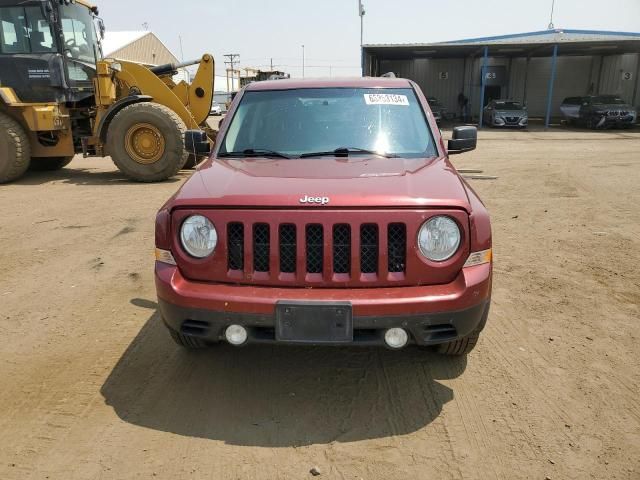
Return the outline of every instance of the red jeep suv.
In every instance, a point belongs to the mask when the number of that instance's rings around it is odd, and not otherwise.
[[[273,342],[285,344],[382,345],[397,350],[409,344],[435,346],[443,354],[464,355],[473,349],[486,322],[490,304],[492,265],[490,220],[485,206],[448,160],[448,155],[475,149],[477,138],[476,127],[456,127],[446,149],[424,94],[414,82],[395,78],[361,78],[344,80],[281,80],[253,83],[238,94],[222,124],[212,155],[157,213],[155,277],[161,315],[174,340],[183,347],[196,348],[224,341],[237,346],[252,342]],[[204,132],[188,131],[184,142],[190,151],[201,154],[209,150]]]

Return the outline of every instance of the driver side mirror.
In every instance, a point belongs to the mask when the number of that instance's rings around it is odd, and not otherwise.
[[[476,148],[477,142],[477,128],[473,126],[459,126],[453,128],[452,138],[448,142],[448,154],[458,154],[473,150]]]
[[[198,155],[205,155],[209,154],[211,150],[211,146],[207,135],[205,131],[199,130],[187,130],[185,133],[184,145],[187,152]]]

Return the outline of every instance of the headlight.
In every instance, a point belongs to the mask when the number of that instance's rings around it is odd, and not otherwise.
[[[211,254],[215,249],[217,242],[217,233],[213,224],[205,217],[201,215],[194,215],[187,218],[182,225],[180,234],[182,246],[192,256],[198,258],[203,258]]]
[[[434,216],[424,223],[420,229],[418,237],[418,245],[421,252],[428,259],[434,261],[443,261],[449,259],[457,250],[460,244],[461,237],[459,228],[457,224],[452,218],[445,216]]]

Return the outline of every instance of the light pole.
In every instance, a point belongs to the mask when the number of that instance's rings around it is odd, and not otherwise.
[[[362,0],[358,0],[358,5],[360,21],[360,33],[361,67],[361,73],[364,77],[364,63],[363,40],[363,23],[365,12],[364,6]]]
[[[303,44],[301,45],[302,49],[302,76],[304,79],[305,75],[305,45]]]

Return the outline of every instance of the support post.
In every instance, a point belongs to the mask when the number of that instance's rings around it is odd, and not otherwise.
[[[523,106],[527,107],[527,90],[528,82],[529,66],[531,57],[527,55],[525,66],[525,71],[524,80],[523,91],[522,102]]]
[[[551,73],[549,81],[548,91],[547,106],[545,122],[545,129],[549,129],[551,115],[552,103],[553,92],[556,74],[557,65],[557,61],[558,45],[556,44],[553,49],[552,64],[551,69]]]
[[[479,122],[478,124],[479,128],[482,128],[483,124],[484,98],[485,96],[486,76],[485,69],[487,65],[488,55],[488,46],[485,46],[484,49],[483,57],[480,75],[481,75],[481,90],[480,94],[479,117]]]

